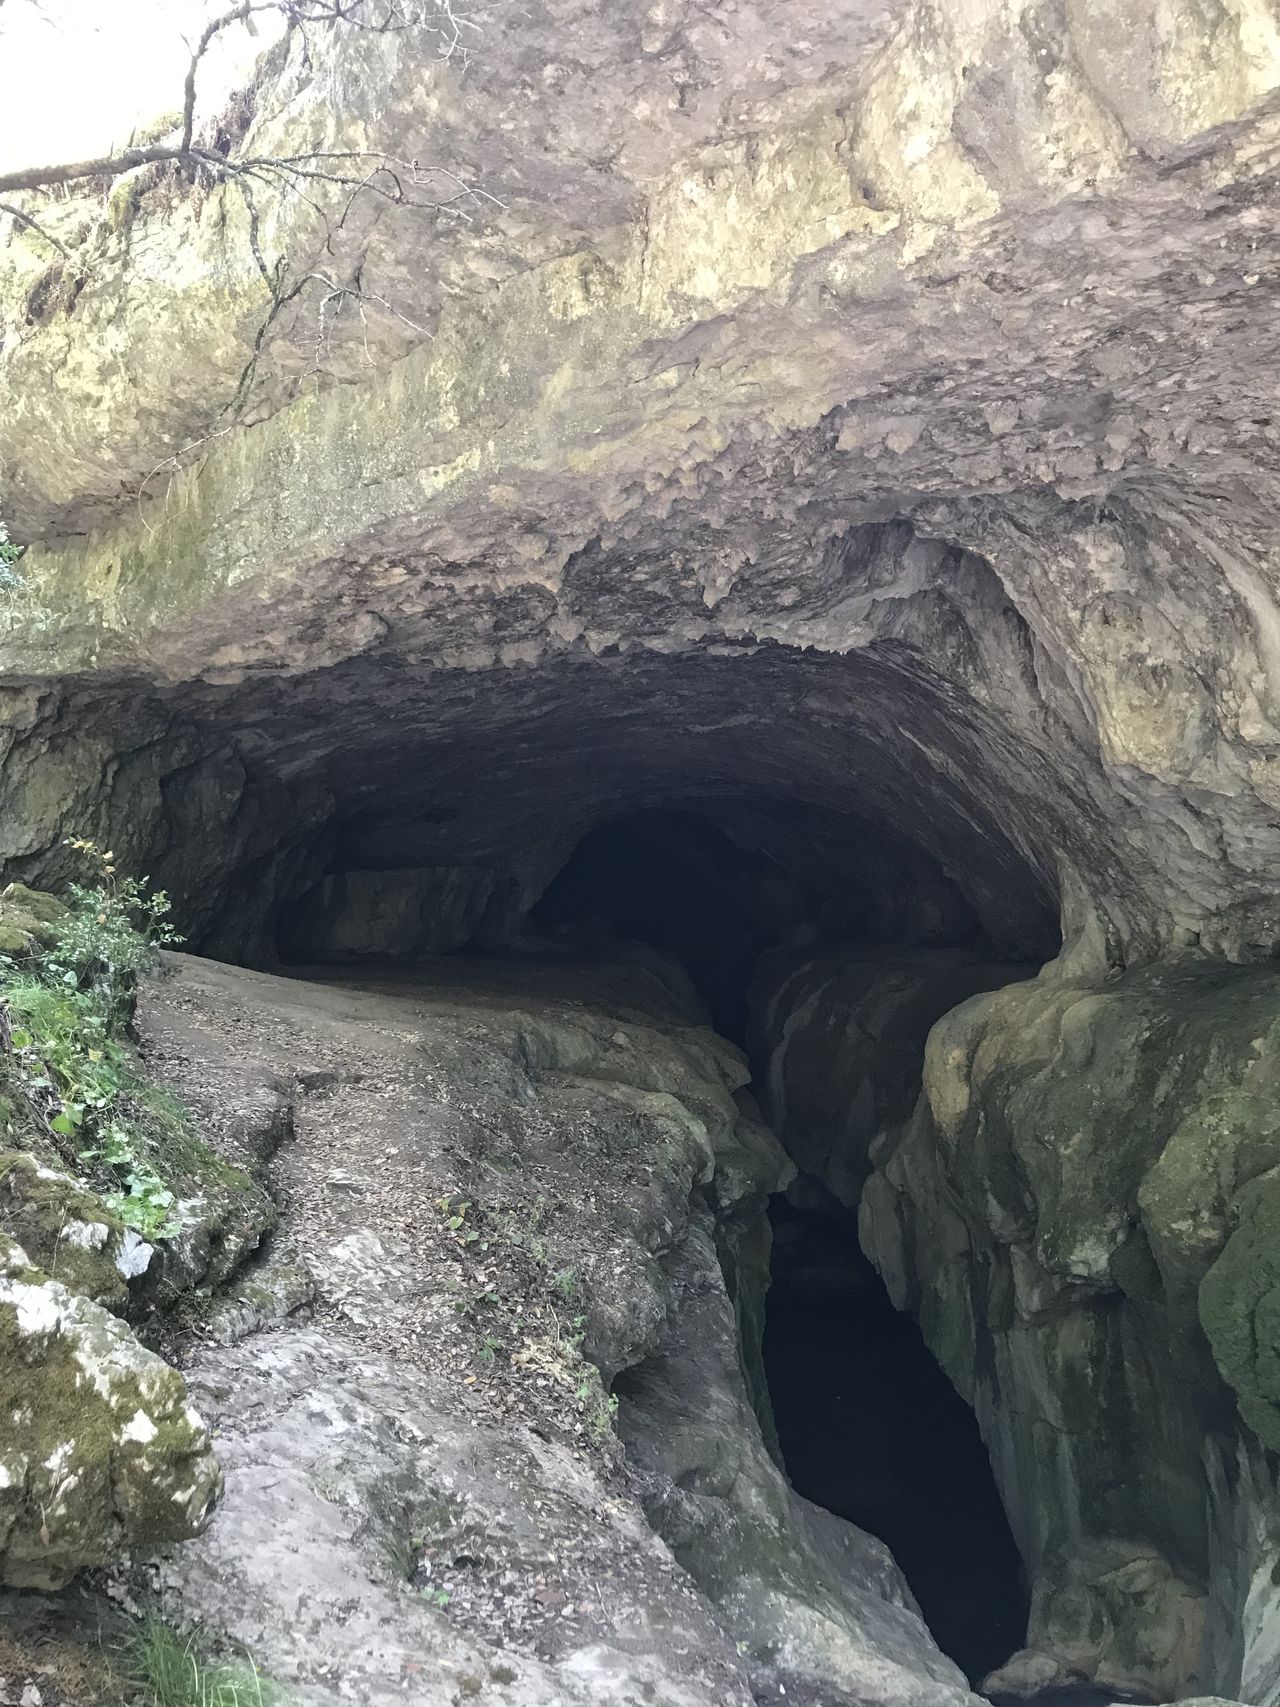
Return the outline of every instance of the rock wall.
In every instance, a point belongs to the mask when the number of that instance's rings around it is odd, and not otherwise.
[[[242,1641],[307,1703],[378,1702],[406,1682],[428,1707],[452,1702],[464,1676],[510,1684],[520,1704],[660,1701],[672,1707],[745,1707],[760,1693],[899,1707],[964,1707],[963,1677],[934,1647],[898,1569],[879,1542],[794,1496],[769,1454],[742,1370],[768,1257],[764,1199],[791,1171],[774,1137],[736,1097],[747,1072],[739,1052],[674,1009],[661,980],[638,966],[567,965],[530,956],[373,976],[365,988],[285,980],[179,956],[145,993],[138,1024],[151,1064],[215,1126],[290,1128],[275,1174],[289,1256],[314,1274],[313,1317],[247,1343],[216,1348],[225,1314],[208,1323],[187,1377],[218,1431],[228,1490],[215,1525],[164,1568],[173,1607]],[[739,1252],[731,1301],[713,1243],[716,1227]]]
[[[1271,1382],[1269,1191],[1279,1157],[1274,1088],[1280,979],[1270,967],[1152,966],[1103,984],[1068,977],[1060,967],[955,1004],[958,979],[979,990],[996,982],[997,970],[938,956],[888,960],[834,954],[778,969],[760,990],[760,1031],[779,1128],[796,1158],[860,1211],[861,1236],[899,1308],[913,1311],[939,1361],[976,1412],[1034,1589],[1029,1645],[993,1680],[995,1687],[1027,1688],[1082,1674],[1111,1689],[1271,1698],[1280,1610],[1270,1572],[1280,1505],[1266,1449],[1274,1441],[1276,1392]]]
[[[799,880],[868,940],[959,945],[960,958],[880,992],[855,971],[831,1011],[861,1014],[889,1054],[848,1064],[844,1023],[779,1010],[786,1048],[832,1063],[833,1103],[797,1080],[779,1110],[799,1153],[849,1198],[863,1188],[868,1243],[982,1417],[1038,1586],[1030,1675],[1061,1665],[1174,1693],[1197,1679],[1263,1700],[1276,1688],[1268,1450],[1276,1444],[1268,991],[1280,923],[1280,611],[1276,583],[1280,226],[1280,17],[1274,0],[970,1],[739,0],[710,8],[615,0],[533,0],[447,63],[429,32],[315,32],[262,67],[240,158],[320,147],[417,162],[431,209],[328,190],[256,197],[258,250],[298,286],[253,359],[272,304],[241,192],[150,171],[48,210],[67,257],[5,223],[0,271],[0,504],[26,554],[0,588],[0,868],[33,883],[66,879],[65,835],[90,833],[173,891],[195,947],[268,964],[298,919],[305,947],[434,943],[527,914],[583,835],[625,813],[692,805]],[[911,1053],[955,997],[1063,944],[1052,976],[966,1005],[932,1032],[923,1103],[910,1115]],[[465,872],[430,921],[389,873]],[[682,1546],[699,1553],[700,1503],[654,1493]]]
[[[326,871],[510,862],[537,845],[543,882],[577,837],[612,811],[702,793],[779,799],[827,818],[800,856],[833,878],[873,827],[893,868],[922,859],[963,892],[998,948],[1040,949],[1061,902],[1068,939],[1094,966],[1197,950],[1247,960],[1274,942],[1276,684],[1271,549],[1276,435],[1267,376],[1274,358],[1276,25],[1270,0],[1242,0],[1209,16],[1195,4],[1044,7],[741,3],[728,16],[541,0],[459,63],[441,64],[434,39],[333,31],[264,69],[246,149],[358,146],[458,172],[469,217],[361,204],[318,271],[357,270],[370,298],[334,311],[316,364],[316,296],[277,318],[247,416],[225,417],[267,305],[238,192],[137,179],[123,221],[77,205],[61,221],[74,265],[9,232],[5,254],[4,510],[28,550],[0,611],[7,730],[0,857],[15,875],[56,878],[61,833],[98,830],[179,892],[197,940],[222,952],[268,952],[274,912]],[[323,250],[325,194],[318,203],[262,192],[266,245],[300,278]],[[334,853],[335,818],[361,845]]]

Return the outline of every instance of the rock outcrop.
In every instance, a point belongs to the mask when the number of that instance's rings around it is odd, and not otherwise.
[[[1049,950],[1060,896],[1069,940],[1095,965],[1199,948],[1235,959],[1267,953],[1276,936],[1273,615],[1267,568],[1277,432],[1272,419],[1276,35],[1264,0],[1205,17],[1194,4],[1032,10],[988,0],[957,17],[927,4],[793,8],[755,0],[723,16],[545,0],[456,64],[413,33],[330,33],[266,73],[245,147],[358,146],[451,169],[486,192],[459,218],[362,204],[341,235],[370,294],[332,317],[316,372],[317,286],[278,319],[245,425],[223,419],[269,303],[234,185],[201,195],[139,177],[131,220],[115,230],[86,209],[74,305],[40,285],[51,265],[30,234],[9,239],[5,514],[29,548],[3,604],[6,731],[1,857],[17,876],[58,877],[63,829],[101,829],[123,859],[173,888],[199,941],[231,954],[268,953],[276,914],[328,871],[459,867],[530,897],[622,789],[633,806],[710,789],[829,887],[853,860],[869,898],[915,863],[935,906],[958,891],[999,949]],[[302,277],[324,238],[314,206],[254,192],[271,249]]]
[[[659,979],[642,969],[526,959],[377,979],[364,989],[273,978],[176,956],[145,995],[138,1022],[149,1057],[196,1106],[279,1122],[261,1087],[286,1087],[294,1134],[276,1168],[288,1235],[317,1280],[314,1321],[224,1350],[202,1349],[188,1371],[194,1394],[217,1428],[228,1490],[216,1524],[165,1568],[176,1608],[248,1644],[268,1672],[297,1681],[305,1701],[376,1701],[406,1680],[423,1702],[451,1701],[461,1678],[507,1672],[521,1702],[659,1701],[746,1707],[753,1687],[840,1702],[963,1704],[965,1683],[931,1641],[899,1572],[879,1542],[795,1497],[769,1453],[744,1375],[768,1269],[764,1197],[792,1172],[773,1137],[733,1096],[747,1072],[736,1050],[674,1011]],[[712,1240],[717,1225],[738,1250],[731,1301]]]
[[[1280,978],[1271,967],[1147,967],[1104,985],[1048,973],[957,1003],[957,977],[978,990],[997,981],[991,970],[941,955],[874,959],[834,954],[781,967],[760,991],[760,1029],[780,1131],[806,1166],[860,1212],[862,1237],[898,1308],[913,1311],[939,1361],[977,1412],[1034,1591],[1029,1644],[992,1686],[1031,1689],[1082,1674],[1114,1690],[1152,1690],[1171,1699],[1205,1684],[1257,1701],[1271,1691],[1279,1611],[1265,1541],[1277,1521],[1277,1492],[1263,1458],[1276,1429],[1268,1314],[1274,1279],[1266,1221],[1272,1176],[1280,1162],[1273,1081]],[[793,1106],[788,1087],[799,1077],[806,1097]]]
[[[45,210],[65,254],[6,222],[0,269],[0,509],[26,554],[0,578],[0,866],[7,881],[58,886],[72,874],[64,838],[89,834],[170,889],[194,950],[249,965],[395,953],[486,950],[518,935],[586,835],[642,811],[698,812],[787,898],[754,934],[792,968],[760,1025],[783,1142],[861,1217],[865,1245],[980,1418],[1036,1593],[1028,1648],[1001,1680],[1013,1689],[1078,1674],[1150,1695],[1214,1687],[1270,1704],[1280,1692],[1274,1453],[1280,1443],[1272,1036],[1280,904],[1280,420],[1280,21],[1274,0],[969,0],[532,1],[448,58],[430,29],[296,32],[261,66],[234,159],[325,149],[409,164],[419,206],[327,185],[200,183],[150,168]],[[358,1525],[380,1454],[417,1476],[420,1441],[394,1438],[398,1404],[469,1459],[495,1444],[441,1359],[454,1314],[489,1335],[558,1444],[522,1442],[517,1493],[487,1487],[470,1529],[508,1525],[509,1551],[439,1541],[457,1573],[530,1569],[529,1502],[581,1500],[635,1569],[618,1614],[532,1646],[527,1699],[746,1701],[754,1677],[888,1701],[957,1691],[879,1550],[795,1502],[770,1460],[760,1381],[761,1202],[789,1165],[742,1102],[742,1060],[671,1005],[677,974],[641,1022],[530,957],[518,1009],[483,986],[416,1013],[414,989],[322,997],[193,970],[155,1053],[198,1105],[207,1126],[265,1157],[297,1122],[309,1128],[281,1164],[291,1251],[219,1320],[226,1339],[317,1289],[317,1318],[264,1353],[215,1351],[264,1397],[217,1400],[232,1473],[225,1518],[178,1568],[185,1595],[301,1674],[286,1588],[247,1554],[267,1458],[291,1456],[300,1549],[332,1545],[331,1606],[352,1600],[377,1538]],[[227,1281],[275,1219],[271,1204],[238,1191],[165,1259],[183,1287]],[[551,1250],[580,1324],[529,1337],[476,1263],[500,1242],[530,1298]],[[413,1548],[410,1573],[365,1609],[398,1633],[371,1670],[344,1650],[367,1700],[431,1608],[436,1558]],[[606,1506],[607,1470],[574,1457],[577,1433],[609,1439],[609,1387],[617,1378],[621,1423],[659,1540]],[[383,1123],[339,1034],[370,1023],[394,1066]],[[29,955],[49,924],[20,889],[0,900],[0,954]],[[329,1498],[300,1492],[325,1452],[303,1418],[356,1442]],[[450,1315],[421,1280],[424,1217],[464,1293]],[[689,1419],[689,1323],[729,1448]],[[415,1212],[362,1214],[372,1154]],[[482,1593],[456,1666],[499,1665]],[[583,1218],[544,1234],[525,1177]],[[408,1499],[449,1533],[459,1482]],[[559,1610],[592,1593],[546,1570]],[[721,885],[724,919],[760,904]]]
[[[0,1449],[0,1582],[8,1586],[58,1588],[84,1565],[109,1563],[128,1550],[187,1539],[201,1530],[221,1484],[205,1423],[188,1402],[182,1377],[158,1357],[142,1348],[123,1322],[33,1266],[14,1241],[0,1237],[0,1410],[6,1425]]]

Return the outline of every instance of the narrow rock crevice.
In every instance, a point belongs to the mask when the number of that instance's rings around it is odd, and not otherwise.
[[[787,1474],[799,1493],[884,1540],[902,1569],[937,1642],[978,1685],[1024,1643],[1029,1605],[1025,1573],[974,1417],[933,1358],[911,1318],[896,1310],[858,1242],[856,1219],[804,1177],[771,1204],[773,1256],[763,1348],[774,1421]]]

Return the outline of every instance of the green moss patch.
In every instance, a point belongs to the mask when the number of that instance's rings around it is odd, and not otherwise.
[[[13,1241],[0,1237],[0,1411],[7,1424],[0,1454],[0,1579],[11,1586],[58,1588],[82,1565],[109,1562],[123,1550],[185,1539],[198,1531],[221,1483],[205,1427],[188,1405],[182,1376],[140,1346],[124,1323],[40,1272]]]

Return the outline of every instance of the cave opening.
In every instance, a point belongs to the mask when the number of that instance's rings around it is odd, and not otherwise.
[[[754,1079],[744,1097],[769,1123],[794,1164],[839,1198],[849,1292],[812,1310],[791,1294],[783,1246],[827,1236],[798,1200],[774,1207],[781,1238],[769,1316],[773,1408],[794,1411],[805,1370],[784,1348],[826,1336],[847,1362],[863,1340],[898,1411],[912,1382],[924,1384],[918,1408],[939,1434],[919,1441],[919,1474],[885,1469],[884,1482],[927,1484],[925,1462],[963,1461],[974,1530],[1004,1563],[989,1581],[955,1547],[951,1496],[896,1512],[889,1542],[944,1646],[975,1679],[1018,1648],[1025,1606],[980,1442],[970,1458],[975,1419],[875,1280],[850,1221],[872,1171],[871,1145],[912,1113],[929,1027],[972,993],[1030,976],[1061,948],[1056,822],[1072,817],[1069,778],[1045,778],[993,709],[935,670],[904,635],[845,655],[757,640],[675,657],[644,649],[565,658],[553,667],[416,671],[410,660],[376,656],[337,668],[321,701],[303,681],[285,706],[261,682],[252,688],[252,754],[300,804],[266,861],[243,861],[222,889],[197,894],[207,923],[190,931],[193,946],[214,956],[341,982],[462,983],[591,1002],[604,987],[622,1008],[707,1025],[742,1049]],[[779,983],[804,964],[839,982],[850,966],[890,974],[898,994],[868,1033],[872,1069],[846,1085],[827,1048],[842,1026],[795,1050],[780,1083],[770,1034]],[[808,1394],[815,1444],[782,1443],[793,1483],[820,1504],[841,1511],[830,1462],[847,1418],[840,1392]],[[943,552],[953,574],[992,597],[982,634],[1025,661],[1025,636],[980,563]],[[872,554],[895,589],[937,551],[892,528],[849,545]],[[758,1381],[759,1345],[742,1355],[767,1439],[771,1426]],[[876,1534],[885,1512],[859,1507],[853,1521]]]
[[[884,1541],[902,1570],[939,1645],[976,1685],[1022,1645],[1030,1602],[1024,1570],[973,1410],[956,1390],[927,1346],[912,1316],[897,1309],[859,1241],[856,1210],[803,1171],[787,1192],[771,1199],[772,1257],[762,1350],[772,1423],[783,1468],[797,1493]],[[761,964],[807,955],[888,954],[908,949],[996,956],[975,908],[936,868],[865,829],[849,853],[849,868],[863,878],[839,894],[773,855],[810,846],[815,823],[801,811],[774,810],[766,839],[742,804],[713,817],[683,802],[678,808],[628,814],[595,828],[580,840],[532,910],[531,925],[552,939],[607,952],[610,942],[642,941],[687,972],[716,1029],[747,1049],[766,1105],[768,1067],[753,1006]],[[914,1011],[882,1043],[892,1062],[884,1076],[898,1094],[879,1111],[885,1119],[905,1116],[916,1091],[929,1012]],[[968,992],[958,986],[944,1007]],[[1047,931],[1040,947],[1056,947]]]
[[[638,941],[670,957],[688,974],[717,1031],[742,1045],[747,1041],[751,977],[762,954],[782,941],[809,941],[831,926],[819,897],[810,886],[758,849],[742,846],[712,820],[686,809],[632,814],[592,830],[581,840],[531,913],[531,923],[555,939],[606,951],[612,941]]]
[[[902,1570],[940,1647],[978,1684],[1022,1644],[1030,1608],[1024,1572],[973,1412],[947,1379],[910,1316],[895,1309],[879,1276],[859,1245],[855,1217],[804,1176],[790,1194],[772,1199],[773,1258],[764,1334],[764,1364],[782,1461],[796,1492],[884,1540]]]
[[[688,796],[599,817],[554,859],[522,903],[518,883],[475,885],[464,872],[432,870],[421,883],[407,883],[389,857],[382,876],[340,877],[294,912],[285,935],[291,957],[301,961],[393,959],[398,937],[410,960],[445,946],[481,973],[483,961],[512,953],[562,965],[608,963],[640,950],[646,967],[663,966],[693,1012],[748,1053],[762,1102],[768,1105],[768,1064],[754,1011],[762,965],[808,955],[929,953],[1005,962],[995,981],[1025,974],[1057,947],[1050,911],[1022,910],[1036,924],[1019,941],[994,943],[987,923],[1002,916],[926,854],[879,826],[806,802],[737,793],[710,800]],[[772,1198],[773,1255],[762,1345],[770,1412],[761,1418],[791,1484],[800,1495],[884,1541],[899,1564],[939,1645],[975,1684],[1005,1661],[1025,1638],[1029,1602],[1021,1563],[973,1412],[952,1386],[909,1315],[896,1309],[857,1237],[856,1192],[842,1203],[803,1171],[786,1195]],[[915,1095],[930,1012],[915,1008],[884,1044],[899,1105],[879,1111],[903,1117]],[[339,836],[339,849],[366,850],[383,835],[365,822]],[[963,999],[965,971],[942,1007]]]

